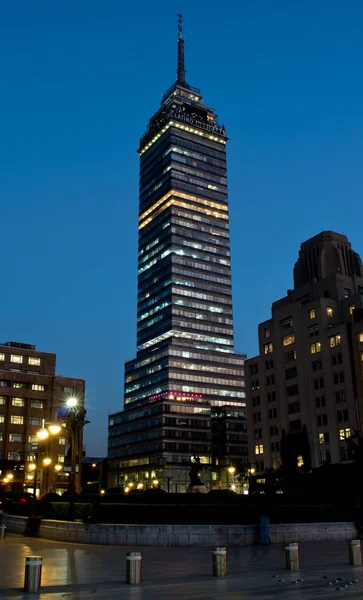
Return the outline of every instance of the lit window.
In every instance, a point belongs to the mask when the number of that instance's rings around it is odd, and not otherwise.
[[[28,435],[28,443],[30,444],[34,443],[38,443],[39,441],[39,440],[36,434]]]
[[[315,354],[316,353],[321,352],[321,344],[320,342],[316,342],[316,343],[310,345],[310,350],[311,354]]]
[[[39,409],[43,409],[44,408],[44,404],[43,401],[39,400],[31,400],[31,408]]]
[[[28,362],[29,365],[40,366],[41,360],[40,358],[36,357],[29,357]]]
[[[11,424],[18,425],[23,425],[24,423],[24,416],[15,415],[11,415]]]
[[[304,465],[304,461],[302,455],[298,455],[297,460],[297,467],[302,467]]]
[[[341,344],[341,337],[338,333],[337,335],[333,336],[330,337],[329,340],[330,347],[332,348]]]
[[[347,428],[339,430],[339,436],[340,440],[345,440],[345,439],[350,437],[351,436],[351,432],[350,428]]]
[[[12,406],[17,407],[24,407],[24,399],[20,398],[12,398]]]
[[[362,351],[360,355],[361,361],[362,363],[363,361],[363,353]]]
[[[65,462],[65,458],[64,454],[58,454],[58,463],[63,463]]]
[[[319,442],[320,444],[324,444],[324,433],[320,433],[319,436]]]
[[[287,346],[292,344],[295,343],[295,335],[290,335],[283,338],[283,346]]]
[[[0,398],[0,405],[4,405],[2,406],[6,405],[6,397],[2,396]]]
[[[333,315],[333,308],[331,307],[327,307],[326,309],[327,315],[328,317],[332,317]]]
[[[8,452],[8,460],[13,461],[19,461],[21,458],[20,453],[18,452]]]
[[[32,384],[32,385],[31,389],[35,391],[45,391],[45,386],[40,384]]]
[[[267,354],[273,351],[273,344],[271,343],[269,343],[264,345],[264,354]]]
[[[0,441],[3,441],[4,439],[4,432],[0,432]]]
[[[4,353],[0,353],[0,361],[4,361],[5,359],[5,354]]]
[[[363,332],[359,334],[359,342],[362,343],[363,343]]]
[[[269,328],[265,328],[264,333],[265,338],[269,338],[271,333]]]
[[[355,309],[355,305],[354,304],[350,304],[352,305],[349,305],[349,314],[352,315],[353,315],[353,313]]]
[[[263,446],[261,443],[260,445],[256,445],[255,448],[255,455],[263,454]]]
[[[59,439],[59,444],[61,445],[65,445],[66,443],[66,437],[64,436],[60,436]]]
[[[23,363],[23,356],[19,355],[11,355],[10,360],[12,363],[16,363],[19,364]]]
[[[315,308],[314,310],[313,308],[309,310],[309,318],[311,319],[315,319],[316,315],[315,312]]]
[[[26,384],[25,383],[17,382],[13,382],[12,387],[16,389],[21,389],[26,387]]]
[[[5,422],[5,418],[4,414],[0,414],[0,423],[4,423]]]
[[[18,442],[18,443],[22,442],[22,434],[18,433],[10,433],[9,436],[9,442]]]

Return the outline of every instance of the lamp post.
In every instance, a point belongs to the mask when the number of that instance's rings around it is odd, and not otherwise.
[[[59,434],[62,428],[60,424],[56,423],[50,423],[46,424],[43,418],[41,427],[36,433],[38,440],[36,449],[34,453],[35,455],[35,462],[30,462],[28,466],[29,471],[34,471],[34,499],[36,499],[37,483],[37,466],[39,466],[39,493],[42,493],[44,471],[43,467],[47,467],[51,464],[52,460],[50,457],[44,457],[40,465],[39,460],[44,452],[44,448],[42,449],[51,436],[55,436]]]

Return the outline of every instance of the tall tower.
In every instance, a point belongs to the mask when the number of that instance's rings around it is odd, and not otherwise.
[[[116,416],[110,418],[110,458],[132,457],[131,461],[159,456],[159,464],[178,465],[193,454],[203,455],[206,464],[211,463],[211,442],[210,411],[217,407],[230,406],[243,411],[245,404],[243,356],[234,354],[231,283],[229,224],[226,170],[226,128],[219,124],[214,110],[204,104],[200,90],[187,84],[185,76],[182,18],[179,14],[177,80],[163,95],[160,108],[151,118],[139,145],[140,173],[137,337],[137,358],[125,364],[125,412],[119,415],[117,432],[113,427]],[[210,420],[194,432],[190,422],[183,438],[181,428],[183,420],[162,418],[157,430],[148,424],[142,440],[140,433],[123,445],[122,423],[127,421],[129,433],[133,407],[150,407],[160,405],[161,415],[170,412],[196,414]]]

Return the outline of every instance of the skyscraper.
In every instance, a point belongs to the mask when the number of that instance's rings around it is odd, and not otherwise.
[[[173,473],[174,482],[186,479],[180,467],[193,454],[201,455],[203,464],[211,465],[211,434],[210,417],[217,408],[228,405],[243,414],[245,406],[243,356],[234,353],[232,310],[230,253],[226,168],[226,129],[218,121],[214,110],[205,105],[200,90],[186,83],[182,18],[179,14],[177,81],[164,93],[160,109],[151,118],[139,145],[140,169],[137,339],[137,357],[125,364],[125,412],[111,416],[109,454],[114,472],[136,469],[140,479],[145,479],[142,473],[146,464],[166,465],[180,474]]]
[[[363,267],[360,257],[352,248],[346,236],[332,231],[324,231],[303,243],[294,270],[294,288],[272,305],[272,318],[260,324],[258,330],[260,355],[247,360],[246,387],[249,406],[250,455],[258,474],[271,467],[278,468],[282,463],[287,467],[309,470],[325,463],[343,463],[353,459],[352,445],[356,432],[362,433],[363,385]]]

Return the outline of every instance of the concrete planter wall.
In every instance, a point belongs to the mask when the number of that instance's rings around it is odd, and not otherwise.
[[[41,521],[39,537],[57,541],[97,544],[131,546],[222,546],[226,545],[235,546],[251,544],[256,541],[256,526],[250,525],[159,525],[84,524],[77,522],[60,521],[45,519]],[[271,526],[270,531],[272,543],[281,543],[354,539],[356,535],[356,529],[353,522],[341,523],[276,524]],[[24,533],[27,519],[28,518],[10,515],[3,515],[3,521],[9,532]]]

